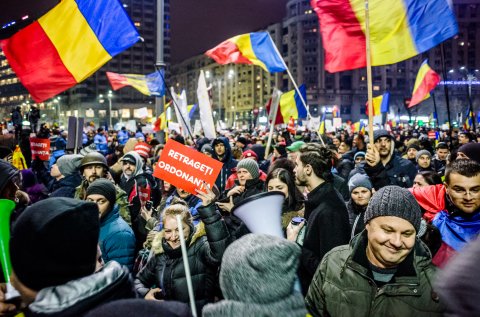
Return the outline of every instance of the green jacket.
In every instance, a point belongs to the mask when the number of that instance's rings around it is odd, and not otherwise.
[[[427,248],[421,241],[417,240],[414,249],[398,267],[397,272],[392,281],[380,287],[376,285],[371,272],[366,254],[367,238],[367,232],[363,231],[352,239],[349,245],[336,247],[326,254],[315,274],[306,297],[306,307],[313,316],[338,316],[347,317],[380,316],[384,317],[393,316],[442,316],[445,307],[439,300],[438,296],[432,287],[435,268],[431,263],[431,255]]]
[[[131,217],[129,207],[127,194],[122,190],[119,186],[115,185],[116,193],[116,203],[119,207],[119,212],[121,217],[126,221],[129,226],[131,226]],[[86,199],[86,190],[88,187],[88,182],[84,179],[80,185],[76,187],[75,194],[74,198],[84,200]]]

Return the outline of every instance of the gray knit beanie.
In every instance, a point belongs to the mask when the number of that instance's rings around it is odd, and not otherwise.
[[[417,232],[419,232],[421,220],[421,210],[413,195],[407,189],[396,186],[385,186],[373,194],[364,215],[364,222],[367,223],[374,218],[384,216],[389,216],[398,217],[406,220],[412,224]]]
[[[86,191],[86,196],[93,195],[91,194],[96,194],[104,196],[110,203],[112,209],[116,202],[116,189],[114,184],[110,181],[104,178],[100,178],[91,183],[88,187]]]
[[[79,170],[83,156],[81,155],[76,154],[72,154],[70,155],[64,155],[57,160],[56,163],[58,167],[61,174],[66,177],[71,175],[79,171]]]
[[[432,154],[427,150],[419,150],[421,151],[417,151],[416,157],[416,161],[418,161],[418,159],[419,159],[421,155],[427,155],[430,159],[432,158]]]
[[[285,298],[292,294],[301,251],[298,245],[283,238],[262,234],[249,234],[232,243],[226,250],[223,257],[220,273],[220,286],[225,299],[250,303],[263,304],[274,302]]]
[[[350,193],[356,188],[359,187],[363,187],[369,189],[371,192],[372,188],[372,184],[370,181],[368,176],[363,174],[357,173],[358,174],[353,175],[348,182],[348,185]]]
[[[237,165],[237,170],[241,168],[246,169],[251,175],[253,179],[254,179],[258,178],[260,174],[259,172],[259,168],[257,162],[253,159],[247,158],[243,158],[245,159],[240,160]]]

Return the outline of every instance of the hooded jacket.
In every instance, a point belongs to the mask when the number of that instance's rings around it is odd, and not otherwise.
[[[199,212],[202,222],[194,232],[192,227],[190,236],[186,242],[188,246],[187,254],[192,280],[193,291],[196,303],[197,311],[200,312],[204,305],[209,302],[213,302],[216,285],[216,274],[228,242],[228,232],[222,217],[216,210],[215,205],[211,205],[199,208]],[[135,280],[135,287],[138,294],[143,298],[153,286],[159,287],[165,300],[176,300],[189,304],[189,298],[185,270],[183,265],[181,248],[171,249],[163,237],[163,231],[155,239],[153,249],[156,255],[149,260],[146,265],[138,274]]]
[[[213,158],[214,158],[223,163],[222,169],[215,182],[215,183],[221,194],[226,190],[226,184],[228,179],[232,173],[232,169],[236,167],[238,162],[237,160],[233,159],[230,145],[228,139],[222,137],[214,139],[212,143],[212,147],[214,150]],[[225,147],[225,153],[221,161],[215,151],[215,145],[219,143],[223,143]]]
[[[65,197],[74,198],[75,196],[76,188],[81,184],[82,180],[81,175],[77,172],[67,176],[59,180],[55,180],[52,185],[50,197]]]
[[[337,247],[325,255],[314,277],[306,298],[306,307],[313,316],[347,317],[352,316],[442,316],[445,308],[432,286],[436,268],[431,264],[431,256],[426,246],[421,241],[417,240],[413,250],[398,267],[392,282],[379,287],[374,281],[366,254],[367,238],[367,232],[365,231],[358,235],[347,245]]]

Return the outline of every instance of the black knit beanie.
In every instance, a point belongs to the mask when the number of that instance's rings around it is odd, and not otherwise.
[[[96,263],[97,247],[99,235],[99,213],[97,204],[70,198],[55,197],[40,201],[26,208],[14,224],[11,234],[10,245],[10,250],[12,267],[17,277],[23,284],[32,289],[38,291],[44,288],[64,284],[70,281],[84,277],[94,273]]]
[[[114,184],[110,181],[104,178],[100,178],[91,183],[88,187],[86,192],[86,196],[93,195],[91,194],[96,194],[104,196],[109,202],[112,209],[115,204],[116,200],[116,189]]]
[[[421,220],[421,210],[413,195],[406,189],[398,186],[386,186],[375,192],[369,203],[364,216],[364,222],[367,223],[374,218],[384,216],[392,216],[401,218],[411,223],[417,232],[419,231]]]

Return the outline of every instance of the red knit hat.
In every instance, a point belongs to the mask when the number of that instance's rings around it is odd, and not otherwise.
[[[149,158],[151,149],[151,146],[148,144],[144,142],[140,142],[135,145],[134,150],[136,152],[142,157],[145,158]]]
[[[243,158],[253,158],[258,161],[258,155],[252,150],[247,150],[243,152],[242,157]]]

